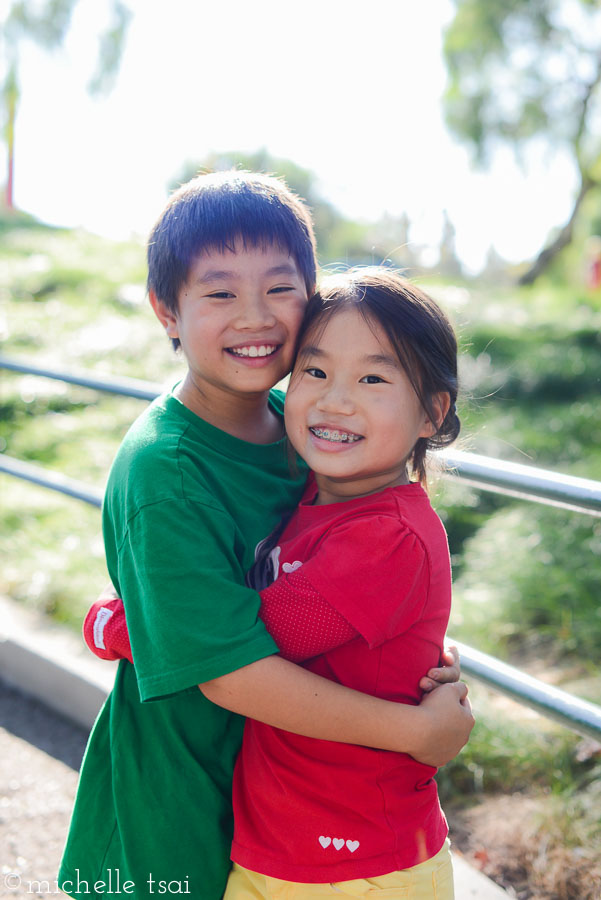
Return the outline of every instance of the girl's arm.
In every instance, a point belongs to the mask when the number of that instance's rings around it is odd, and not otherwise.
[[[260,590],[261,606],[259,614],[277,644],[283,657],[294,662],[301,662],[345,644],[359,635],[353,625],[318,592],[305,577],[301,569],[290,574],[280,576],[266,588]],[[459,681],[461,673],[458,649],[452,646],[442,652],[438,667],[432,668],[420,679],[419,686],[423,692],[430,692],[442,684]]]
[[[342,693],[341,685],[319,679],[311,680],[309,671],[287,668],[283,659],[267,658],[200,686],[207,697],[216,703],[271,725],[310,737],[365,745],[406,752],[425,762],[444,763],[455,755],[468,738],[473,722],[467,698],[446,691],[435,705],[435,717],[429,717],[431,707],[426,702],[423,708],[408,704],[388,706],[387,702],[362,694]],[[373,590],[383,601],[377,615],[365,615],[364,603],[357,609],[357,598],[367,596],[364,590],[352,591],[356,572],[350,573],[344,554],[332,553],[336,559],[342,558],[342,575],[329,563],[315,554],[299,568],[284,574],[261,592],[261,617],[284,655],[296,661],[326,652],[346,643],[361,634],[365,640],[382,641],[391,625],[388,613],[394,613],[394,627],[404,630],[421,614],[427,591],[421,582],[429,576],[423,546],[408,529],[399,530],[396,521],[391,523],[393,541],[390,545],[402,560],[403,587],[407,588],[402,607],[398,606],[399,577],[395,580],[396,592],[389,598],[390,577],[385,569],[379,582],[374,579]],[[373,519],[365,524],[353,521],[342,535],[328,533],[329,543],[354,540],[360,551],[365,542],[365,527],[373,529]],[[329,602],[320,586],[320,579],[340,603]],[[360,534],[349,533],[352,527]],[[315,571],[320,575],[315,584]]]
[[[260,614],[280,648],[283,656],[295,662],[307,659],[350,640],[357,635],[356,630],[327,603],[316,600],[311,610],[313,615],[319,615],[321,622],[327,625],[325,642],[322,636],[319,640],[307,631],[301,633],[297,630],[292,640],[286,630],[278,631],[278,623],[282,623],[282,610],[280,605],[273,602],[273,591],[271,586],[261,592],[262,606]],[[123,603],[117,596],[113,587],[110,583],[89,609],[83,624],[83,636],[86,644],[93,654],[104,660],[118,660],[124,658],[133,663],[132,654]],[[453,645],[443,651],[439,668],[430,669],[421,679],[419,685],[422,691],[429,692],[443,684],[458,682],[461,676],[459,652]],[[296,595],[295,604],[301,601],[308,602],[306,597]]]
[[[316,675],[279,657],[268,657],[200,686],[201,692],[214,703],[279,728],[309,737],[363,745],[407,753],[423,762],[439,766],[453,758],[467,741],[473,722],[465,685],[455,685],[453,691],[437,692],[421,706],[393,703],[354,691]],[[300,661],[347,643],[359,634],[353,626],[316,591],[301,570],[279,578],[261,592],[261,617],[284,655],[291,660]]]

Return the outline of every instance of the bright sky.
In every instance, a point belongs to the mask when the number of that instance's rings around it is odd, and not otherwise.
[[[199,161],[211,151],[268,149],[316,172],[322,193],[349,216],[375,221],[386,212],[397,215],[406,210],[412,223],[411,239],[419,244],[438,245],[445,208],[455,226],[458,254],[471,269],[479,268],[491,243],[504,256],[515,261],[533,256],[544,241],[550,228],[568,218],[575,181],[567,159],[539,155],[527,176],[520,172],[508,151],[498,155],[492,172],[475,172],[467,149],[454,142],[444,127],[441,104],[446,78],[441,53],[442,29],[454,14],[451,0],[374,0],[362,5],[343,0],[307,0],[294,4],[281,0],[211,2],[126,0],[134,13],[121,73],[114,92],[102,100],[92,100],[85,91],[96,56],[94,39],[105,22],[105,0],[80,0],[65,47],[51,57],[26,43],[21,66],[22,97],[16,129],[15,204],[52,224],[79,225],[108,236],[146,235],[167,196],[167,183],[179,172],[185,160]],[[5,169],[5,147],[1,147],[0,164]],[[0,0],[0,18],[9,2]]]

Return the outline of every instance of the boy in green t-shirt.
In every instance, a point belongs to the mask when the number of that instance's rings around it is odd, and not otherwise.
[[[417,707],[389,703],[340,687],[282,659],[259,618],[259,596],[244,585],[244,573],[252,564],[255,546],[300,499],[306,473],[300,465],[291,475],[283,425],[283,395],[270,389],[290,370],[297,330],[316,278],[314,237],[307,207],[276,179],[239,171],[196,178],[174,194],[151,234],[148,249],[150,303],[169,337],[183,350],[189,368],[182,382],[151,405],[128,431],[111,470],[102,514],[109,577],[125,604],[135,666],[121,662],[113,689],[90,735],[59,879],[62,891],[77,898],[129,893],[136,898],[180,892],[202,900],[220,900],[227,879],[232,831],[231,781],[244,723],[238,712],[299,734],[406,752],[435,766],[449,760],[467,740],[472,723],[463,685],[445,685]]]

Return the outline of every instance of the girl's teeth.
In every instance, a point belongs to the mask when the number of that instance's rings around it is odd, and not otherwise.
[[[360,436],[347,432],[343,432],[333,429],[311,428],[310,430],[319,438],[335,442],[355,442],[360,440]]]
[[[264,357],[272,354],[277,349],[276,346],[268,345],[260,345],[259,347],[255,346],[236,348],[232,348],[232,352],[236,355],[246,357]]]

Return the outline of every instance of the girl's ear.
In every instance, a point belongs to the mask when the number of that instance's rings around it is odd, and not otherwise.
[[[149,294],[149,300],[155,314],[164,328],[168,336],[173,339],[179,339],[177,316],[163,301],[159,299],[154,291],[150,289]]]
[[[448,413],[450,406],[450,396],[448,392],[438,392],[431,397],[431,408],[433,412],[433,418],[427,417],[421,437],[429,438],[435,435],[444,421]]]

